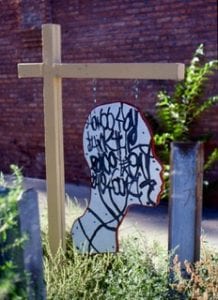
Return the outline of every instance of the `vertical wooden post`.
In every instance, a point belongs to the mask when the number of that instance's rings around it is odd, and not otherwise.
[[[171,171],[170,194],[169,217],[169,250],[172,250],[178,247],[175,254],[178,254],[179,259],[182,263],[186,260],[193,262],[199,260],[200,256],[200,246],[201,224],[202,202],[203,170],[203,143],[171,143]]]
[[[64,199],[65,195],[64,188],[64,167],[63,144],[62,98],[62,89],[61,78],[53,75],[53,64],[61,62],[61,34],[59,25],[47,24],[42,27],[43,57],[43,63],[44,83],[43,87],[44,103],[45,140],[47,180],[48,217],[49,230],[49,241],[52,253],[55,254],[60,246],[64,249],[65,247],[65,243],[64,239],[65,235],[64,212]]]

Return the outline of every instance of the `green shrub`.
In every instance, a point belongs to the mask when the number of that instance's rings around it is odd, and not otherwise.
[[[202,256],[200,261],[193,265],[185,262],[189,278],[182,276],[181,265],[175,256],[173,267],[171,265],[172,258],[165,249],[156,242],[149,247],[146,242],[141,236],[125,239],[121,241],[121,251],[116,254],[108,253],[95,255],[81,254],[73,247],[71,236],[67,232],[66,247],[65,253],[60,249],[55,257],[52,256],[49,248],[47,236],[43,231],[44,273],[47,289],[47,299],[62,300],[121,300],[165,300],[169,299],[176,300],[186,300],[190,299],[203,300],[213,300],[218,299],[218,252],[214,250],[210,250],[204,246],[202,249]],[[68,214],[73,211],[73,218],[77,217],[83,211],[78,207],[70,203],[66,204],[66,213]],[[170,281],[170,270],[174,272],[174,282]],[[69,219],[71,225],[73,221]],[[71,229],[68,223],[68,229]],[[199,298],[195,298],[197,294]]]
[[[22,179],[21,174],[18,168],[12,165],[12,169],[14,173],[14,180],[10,186],[11,187],[7,187],[1,173],[0,187],[1,185],[0,202],[0,300],[7,299],[26,299],[26,292],[23,286],[23,274],[21,274],[15,263],[15,259],[16,254],[19,250],[24,240],[23,238],[19,237],[17,223],[17,201],[21,194],[21,185]]]
[[[66,255],[60,250],[56,257],[52,257],[46,240],[44,247],[45,254],[44,258],[45,272],[45,278],[47,286],[47,299],[71,299],[75,300],[104,299],[118,300],[123,299],[132,299],[136,300],[143,299],[167,299],[168,291],[168,259],[166,254],[159,246],[151,247],[146,249],[139,246],[139,239],[132,242],[124,242],[122,247],[126,250],[117,254],[108,253],[97,255],[81,255],[73,248],[71,238],[68,238]]]
[[[157,244],[153,247],[148,247],[146,250],[142,239],[137,238],[130,242],[126,240],[122,243],[121,253],[115,254],[106,253],[99,255],[81,255],[73,246],[71,236],[67,233],[67,249],[65,254],[60,249],[56,257],[52,257],[48,244],[46,232],[48,227],[42,219],[42,224],[44,224],[43,241],[45,278],[47,289],[47,299],[54,299],[122,299],[165,299],[168,292],[168,258],[166,252]],[[84,211],[79,206],[74,204],[68,199],[66,207],[66,217],[67,229],[69,230],[72,225],[73,219],[77,218]]]
[[[125,240],[122,244],[122,251],[117,254],[112,254],[108,253],[95,255],[81,254],[72,246],[71,238],[68,235],[67,242],[67,250],[65,255],[61,249],[54,258],[51,256],[47,240],[44,236],[44,257],[45,277],[47,288],[47,299],[78,300],[82,299],[85,300],[95,299],[104,300],[164,300],[168,299],[179,300],[213,300],[218,299],[218,252],[204,248],[200,261],[193,265],[185,261],[187,276],[182,275],[180,263],[175,256],[173,268],[169,266],[170,257],[164,249],[157,243],[149,247],[144,247],[140,239],[129,241]],[[170,268],[174,273],[174,281],[170,283],[169,276]]]

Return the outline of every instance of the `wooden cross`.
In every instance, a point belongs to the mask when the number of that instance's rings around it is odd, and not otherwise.
[[[80,78],[111,79],[123,79],[182,80],[184,77],[184,64],[176,63],[93,63],[65,64],[61,63],[61,30],[60,25],[50,24],[46,24],[42,26],[43,63],[22,63],[18,64],[18,74],[19,78],[36,77],[43,77],[44,116],[45,130],[46,177],[47,181],[48,220],[49,240],[52,254],[55,254],[60,246],[65,250],[65,227],[64,204],[65,200],[64,183],[64,166],[63,143],[62,106],[62,78]]]

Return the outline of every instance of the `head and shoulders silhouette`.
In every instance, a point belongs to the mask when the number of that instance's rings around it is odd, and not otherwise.
[[[135,205],[154,206],[158,204],[163,185],[162,174],[163,168],[155,154],[153,141],[151,131],[147,122],[143,116],[137,108],[129,104],[120,102],[116,102],[98,106],[93,109],[89,115],[86,122],[83,135],[83,147],[85,157],[91,172],[91,194],[88,206],[84,214],[75,221],[72,228],[72,238],[77,249],[82,252],[94,253],[109,252],[117,252],[119,247],[118,238],[118,229],[130,206]]]

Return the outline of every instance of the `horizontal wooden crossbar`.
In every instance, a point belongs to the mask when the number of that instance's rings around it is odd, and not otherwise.
[[[86,64],[60,64],[54,65],[55,73],[58,76],[65,78],[88,78],[111,79],[159,79],[157,80],[165,79],[180,80],[184,78],[184,65],[175,63],[88,63]]]
[[[43,77],[43,63],[19,63],[18,66],[18,77],[21,78],[41,77]]]
[[[50,71],[54,74],[52,75],[63,78],[84,78],[91,79],[89,78],[108,79],[139,79],[162,80],[180,80],[184,79],[184,72],[185,68],[184,64],[178,63],[87,63],[69,64],[60,63],[56,64],[53,64]],[[18,67],[19,76],[24,78],[29,77],[43,77],[43,63],[37,64],[25,64],[19,64]]]

